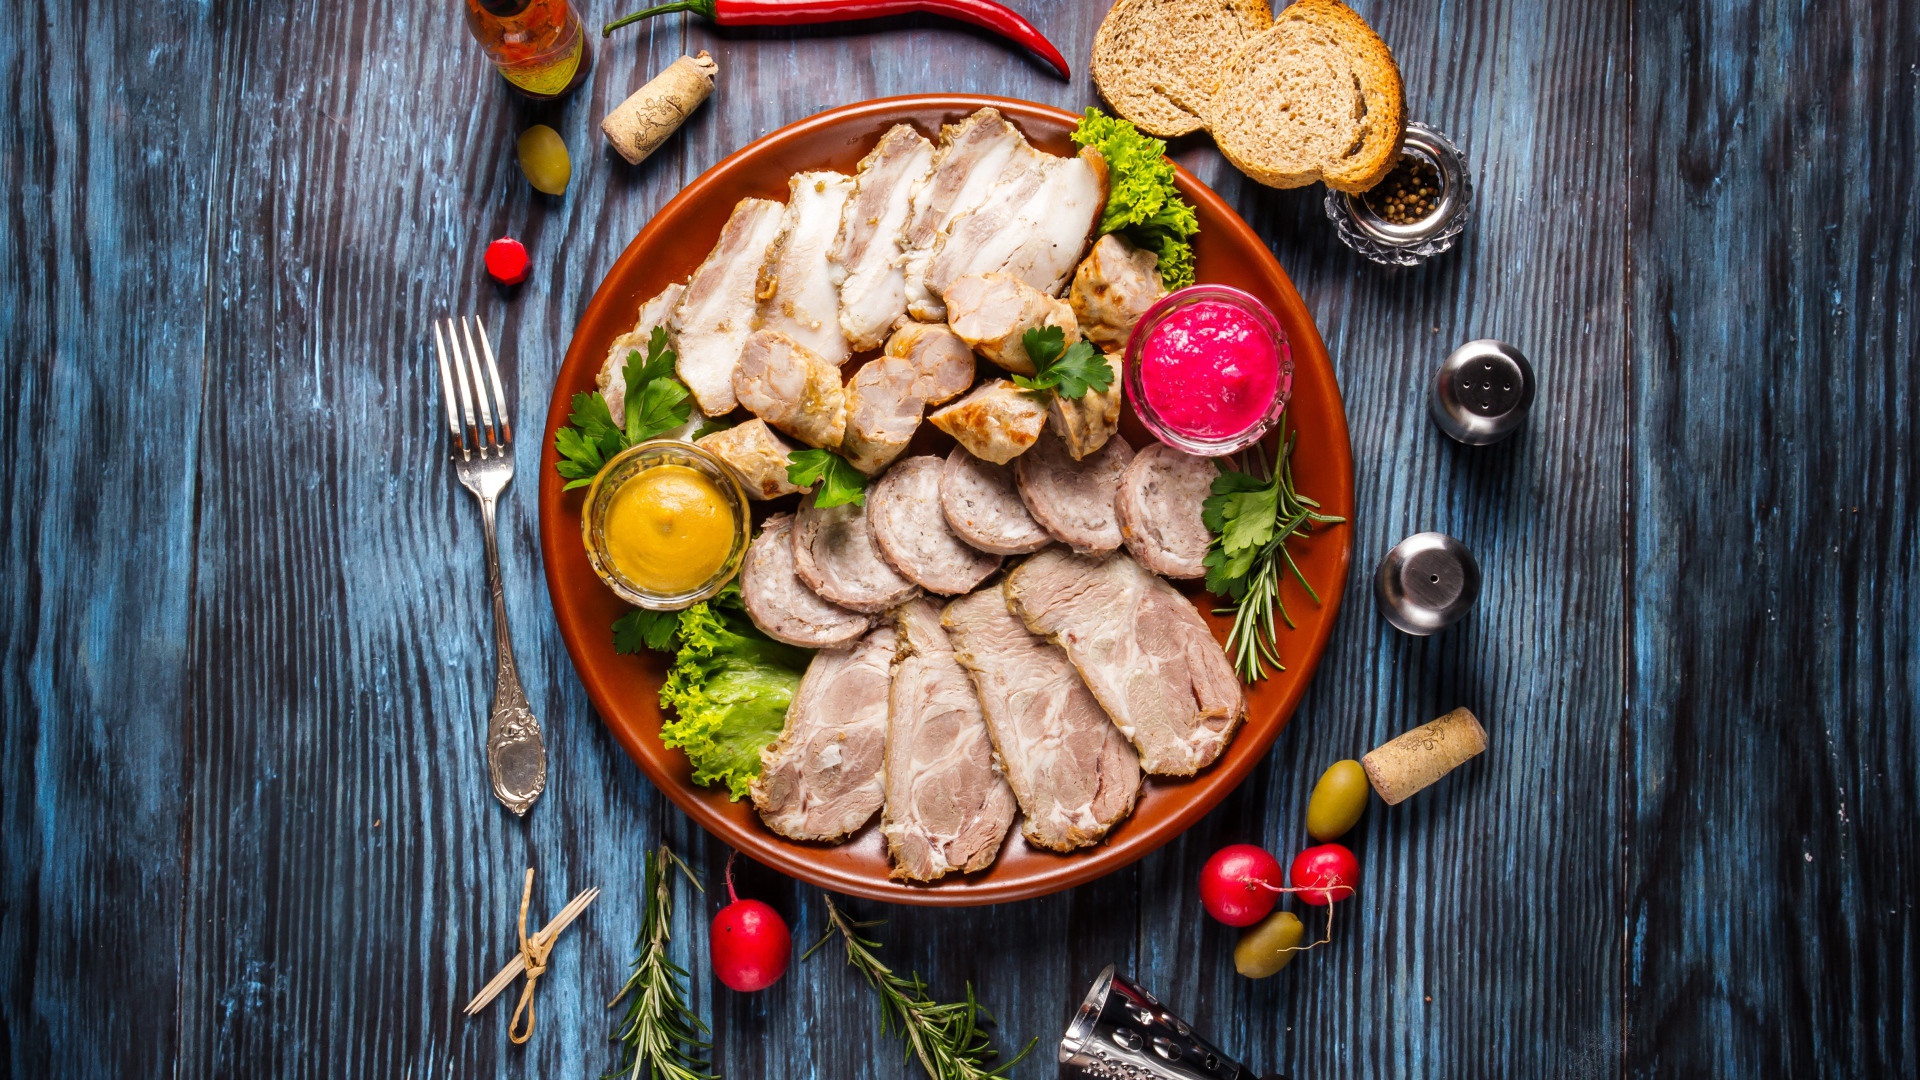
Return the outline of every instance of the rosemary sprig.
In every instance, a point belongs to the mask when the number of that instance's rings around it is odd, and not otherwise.
[[[996,1066],[990,1064],[998,1055],[981,1025],[993,1023],[991,1015],[977,1003],[969,983],[965,1002],[938,1003],[928,995],[926,985],[917,972],[904,979],[879,960],[872,951],[881,945],[858,934],[859,930],[878,925],[879,921],[857,922],[850,919],[827,896],[829,925],[821,938],[801,958],[809,957],[837,934],[843,938],[849,963],[862,973],[881,998],[882,1033],[899,1033],[932,1080],[1003,1080],[1012,1067],[1028,1056],[1039,1040],[1033,1039],[1014,1057]]]
[[[1208,590],[1232,602],[1214,613],[1234,615],[1226,647],[1237,674],[1248,684],[1267,677],[1269,664],[1284,672],[1277,650],[1278,623],[1295,626],[1280,596],[1281,582],[1289,571],[1317,605],[1321,601],[1286,547],[1290,539],[1310,533],[1315,525],[1343,523],[1345,518],[1321,513],[1319,503],[1296,490],[1291,471],[1291,456],[1298,434],[1289,431],[1283,415],[1273,467],[1251,449],[1242,454],[1241,470],[1223,469],[1203,505],[1203,519],[1214,536],[1204,563]]]
[[[607,1007],[611,1008],[632,994],[624,1018],[612,1038],[622,1044],[621,1066],[606,1076],[638,1080],[644,1067],[652,1080],[720,1080],[700,1054],[712,1045],[704,1039],[709,1027],[691,1011],[683,997],[688,973],[666,956],[673,907],[671,869],[677,868],[696,889],[704,890],[685,863],[663,843],[656,852],[648,853],[645,860],[645,887],[647,898],[632,974]]]

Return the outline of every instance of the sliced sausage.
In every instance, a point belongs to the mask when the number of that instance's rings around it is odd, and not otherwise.
[[[974,353],[965,341],[944,324],[906,323],[886,341],[885,352],[887,356],[909,361],[917,373],[911,392],[931,408],[942,405],[963,393],[972,385],[976,372]]]
[[[944,516],[954,533],[973,547],[997,555],[1016,555],[1036,551],[1050,543],[1052,538],[1029,514],[1017,490],[1013,468],[974,457],[964,446],[956,446],[945,462],[941,478],[940,501]]]
[[[994,379],[983,383],[964,398],[931,414],[927,419],[979,457],[1002,464],[1027,451],[1044,430],[1048,409],[1039,395],[1019,389],[1007,379]]]
[[[1018,491],[1029,513],[1051,536],[1082,554],[1107,554],[1121,546],[1122,537],[1115,509],[1115,496],[1121,476],[1134,454],[1122,436],[1114,435],[1102,449],[1076,462],[1063,439],[1048,433],[1014,464]]]
[[[1190,455],[1156,441],[1137,453],[1124,471],[1114,505],[1126,548],[1139,562],[1155,572],[1171,578],[1199,578],[1205,576],[1204,560],[1212,536],[1202,521],[1202,505],[1219,473],[1211,459]]]
[[[766,500],[801,490],[787,478],[792,447],[773,432],[764,421],[756,418],[738,425],[713,432],[695,440],[695,444],[711,452],[733,468],[743,482],[744,489],[750,498]]]
[[[846,387],[847,419],[841,450],[848,462],[868,477],[878,473],[905,450],[922,419],[923,401],[913,390],[919,375],[910,360],[883,355],[862,366]]]
[[[1012,275],[995,272],[959,278],[945,293],[950,329],[979,353],[1009,371],[1025,375],[1035,374],[1035,366],[1024,345],[1024,332],[1050,326],[1061,328],[1065,345],[1080,341],[1080,331],[1072,309],[1066,302],[1048,295]]]
[[[846,420],[846,406],[838,367],[782,331],[762,329],[747,337],[732,377],[733,390],[740,404],[769,424],[815,447],[838,448],[843,438]]]
[[[890,609],[921,593],[919,587],[898,573],[880,553],[868,525],[865,506],[848,504],[822,509],[814,505],[816,496],[810,492],[802,501],[791,533],[795,566],[798,577],[823,598],[857,612],[876,613]]]
[[[768,636],[791,645],[812,648],[832,648],[845,645],[866,633],[872,622],[871,616],[846,609],[821,598],[796,575],[791,532],[794,516],[782,513],[769,516],[746,556],[741,573],[742,598],[752,622]]]
[[[897,463],[868,493],[868,519],[875,541],[886,560],[905,577],[934,594],[953,595],[967,593],[1001,566],[1002,558],[971,547],[950,529],[942,512],[940,493],[944,464],[937,456],[921,455]]]

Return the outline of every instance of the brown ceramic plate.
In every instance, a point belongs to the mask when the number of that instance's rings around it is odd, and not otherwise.
[[[910,122],[930,137],[983,105],[996,107],[1041,149],[1066,155],[1077,116],[1043,105],[984,96],[926,95],[869,101],[825,112],[765,136],[704,173],[670,202],[626,248],[585,310],[558,377],[547,420],[539,496],[543,555],[559,626],[589,696],[615,737],[657,786],[712,834],[754,859],[823,888],[883,901],[944,906],[994,903],[1042,896],[1111,873],[1165,844],[1214,806],[1248,774],[1293,714],[1328,640],[1341,597],[1350,559],[1350,528],[1333,527],[1297,546],[1301,568],[1325,602],[1316,605],[1293,583],[1284,595],[1299,628],[1282,632],[1281,653],[1288,670],[1250,688],[1247,722],[1221,759],[1194,779],[1148,779],[1134,813],[1099,846],[1066,856],[1028,847],[1014,827],[996,863],[985,872],[924,887],[893,883],[877,820],[841,846],[802,844],[781,838],[761,825],[749,802],[730,803],[724,791],[694,786],[685,755],[660,743],[657,693],[669,664],[658,654],[620,655],[613,648],[609,625],[628,609],[594,577],[580,539],[581,490],[565,493],[555,471],[554,432],[566,421],[571,394],[589,391],[613,338],[632,326],[639,303],[691,272],[711,247],[736,200],[749,196],[785,200],[788,176],[800,170],[830,168],[850,172],[891,124]],[[1290,415],[1299,434],[1294,471],[1300,489],[1319,498],[1328,512],[1351,518],[1353,469],[1342,401],[1323,343],[1299,295],[1261,240],[1224,201],[1182,169],[1177,183],[1199,212],[1198,280],[1240,287],[1268,303],[1289,335],[1296,369]],[[924,423],[909,453],[947,453],[952,440]],[[1212,597],[1190,586],[1187,590],[1223,641],[1229,621],[1212,615]],[[1129,408],[1121,432],[1137,448],[1150,440]]]

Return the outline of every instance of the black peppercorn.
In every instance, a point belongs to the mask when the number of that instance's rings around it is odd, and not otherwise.
[[[1416,224],[1436,211],[1439,205],[1439,177],[1434,165],[1420,157],[1404,154],[1386,178],[1360,197],[1367,209],[1390,224],[1404,226]]]

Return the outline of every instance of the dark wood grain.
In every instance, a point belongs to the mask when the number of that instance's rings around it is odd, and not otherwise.
[[[1838,3],[1817,10],[1764,2],[1727,9],[1636,5],[1638,79],[1632,137],[1632,323],[1636,430],[1630,527],[1634,638],[1630,700],[1628,1069],[1640,1076],[1888,1077],[1920,1074],[1920,950],[1912,899],[1920,877],[1920,740],[1915,739],[1920,643],[1913,594],[1920,529],[1913,505],[1920,440],[1914,425],[1920,241],[1920,10],[1911,4]]]

